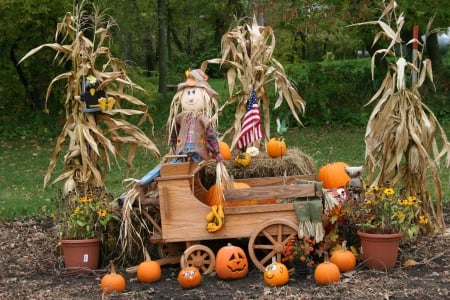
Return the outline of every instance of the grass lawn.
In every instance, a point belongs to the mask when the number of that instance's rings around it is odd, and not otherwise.
[[[49,160],[52,154],[55,139],[41,140],[34,140],[28,136],[14,141],[0,141],[0,190],[4,191],[0,194],[0,221],[18,219],[29,216],[40,215],[52,212],[52,200],[57,198],[60,185],[50,186],[43,190],[43,178],[47,169]],[[351,165],[362,165],[364,161],[365,146],[364,141],[364,128],[333,128],[291,128],[285,135],[288,147],[296,147],[313,158],[317,169],[327,163],[329,148],[333,147],[333,157],[335,161],[344,161]],[[110,173],[107,178],[107,187],[115,196],[119,196],[123,191],[122,181],[127,177],[123,163],[119,166],[113,165]],[[136,157],[134,167],[128,177],[140,178],[156,165],[156,160],[141,150]],[[445,191],[444,201],[449,203],[450,183],[450,170],[442,168],[441,173],[441,180]],[[157,145],[161,145],[160,150],[162,154],[166,153],[165,144],[165,135],[160,133],[153,139]],[[62,167],[60,163],[53,174],[52,181],[58,174]],[[448,133],[450,127],[447,123],[445,127]]]

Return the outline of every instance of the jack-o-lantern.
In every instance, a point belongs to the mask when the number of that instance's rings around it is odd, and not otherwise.
[[[187,289],[196,287],[200,284],[202,280],[202,276],[198,268],[192,266],[190,267],[186,267],[180,270],[179,274],[178,275],[178,282],[182,288]]]
[[[287,267],[282,263],[277,262],[273,259],[272,263],[267,266],[264,272],[264,281],[267,285],[274,286],[281,286],[285,284],[289,281],[289,273]]]
[[[218,252],[216,256],[216,273],[219,278],[224,279],[235,279],[245,277],[248,273],[248,260],[246,255],[243,249],[228,242],[228,245],[221,248]]]

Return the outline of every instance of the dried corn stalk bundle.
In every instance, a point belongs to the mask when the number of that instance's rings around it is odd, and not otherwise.
[[[73,14],[68,12],[57,26],[55,40],[60,42],[43,44],[31,50],[21,59],[19,63],[45,48],[53,49],[56,53],[55,60],[61,64],[70,63],[72,70],[58,75],[50,82],[46,97],[47,102],[55,82],[66,79],[67,87],[65,99],[66,122],[59,136],[44,179],[44,188],[48,183],[61,152],[69,139],[67,152],[64,157],[64,172],[55,179],[53,183],[70,179],[95,186],[103,186],[105,177],[110,167],[111,158],[115,159],[124,157],[120,154],[121,144],[130,144],[127,160],[127,167],[131,166],[138,146],[145,148],[155,155],[159,156],[158,148],[145,134],[138,126],[148,119],[152,124],[152,118],[147,114],[148,109],[147,105],[137,98],[127,93],[127,89],[135,89],[143,91],[145,90],[131,81],[127,74],[125,64],[113,56],[108,47],[111,29],[115,24],[111,18],[102,12],[94,5],[86,10],[87,3],[82,0],[81,4],[75,6]],[[107,96],[113,99],[116,108],[105,111],[100,114],[94,113],[85,113],[83,109],[85,105],[81,98],[83,91],[83,85],[89,77],[95,78],[100,83],[96,90],[103,90]],[[126,120],[124,116],[140,116],[140,120],[137,125],[131,124]],[[125,109],[120,106],[125,102],[131,104],[136,109]],[[94,33],[91,39],[85,36],[85,30]]]
[[[219,114],[226,106],[236,102],[235,119],[233,126],[226,131],[223,136],[231,136],[232,140],[231,147],[232,149],[236,143],[241,129],[241,122],[246,112],[247,101],[250,97],[253,86],[257,94],[257,98],[261,100],[260,106],[263,112],[265,128],[265,138],[270,137],[270,100],[267,96],[267,85],[273,82],[277,96],[274,109],[280,107],[284,99],[296,120],[300,122],[298,112],[303,113],[305,108],[305,102],[296,90],[293,84],[288,78],[281,63],[271,56],[275,48],[275,36],[271,27],[258,25],[255,16],[251,25],[246,24],[237,26],[222,36],[221,47],[222,57],[208,60],[202,63],[201,69],[206,70],[208,63],[219,64],[227,68],[227,80],[229,91],[229,98],[225,104],[219,109]]]
[[[442,200],[443,194],[439,171],[441,159],[445,158],[444,167],[450,167],[450,144],[444,131],[432,111],[423,103],[419,89],[427,78],[433,83],[431,61],[427,59],[423,60],[423,46],[418,39],[413,39],[407,44],[418,43],[421,49],[414,60],[409,63],[401,52],[397,53],[395,49],[401,49],[401,31],[405,21],[403,13],[397,14],[395,1],[388,1],[384,6],[384,10],[379,20],[375,21],[359,23],[354,25],[377,25],[382,29],[374,38],[374,44],[381,39],[386,39],[389,43],[388,48],[376,51],[372,58],[372,76],[373,78],[375,56],[381,55],[390,57],[387,73],[379,89],[367,104],[375,103],[365,132],[366,152],[366,168],[369,173],[368,184],[379,185],[389,182],[391,186],[400,185],[408,195],[416,195],[421,201],[422,213],[427,215],[430,222],[422,228],[425,233],[432,234],[445,231],[442,206]],[[408,75],[416,72],[418,80],[407,83]],[[437,139],[440,139],[441,148],[439,148]],[[427,33],[430,29],[431,23],[427,27]],[[434,195],[430,194],[433,189]]]

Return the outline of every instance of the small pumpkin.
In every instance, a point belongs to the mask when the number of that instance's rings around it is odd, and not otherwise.
[[[316,268],[314,272],[314,276],[315,282],[319,285],[327,285],[334,282],[338,282],[340,279],[340,272],[338,266],[333,263],[329,261],[328,253],[326,252],[325,251],[324,262],[319,264]]]
[[[230,160],[231,160],[232,156],[230,147],[229,146],[226,142],[222,141],[219,141],[219,151],[222,157],[225,161]]]
[[[248,260],[246,255],[243,249],[230,243],[227,244],[227,245],[219,249],[216,255],[216,262],[215,267],[217,276],[222,279],[236,279],[245,277],[248,273]]]
[[[277,158],[282,156],[286,153],[286,149],[287,147],[285,142],[283,138],[277,137],[273,137],[275,138],[270,139],[267,144],[266,147],[266,151],[269,156],[273,158]]]
[[[273,286],[281,286],[285,284],[289,281],[289,273],[287,267],[283,263],[277,262],[276,261],[274,256],[272,259],[272,263],[267,266],[263,274],[264,278],[264,282],[268,285]]]
[[[249,153],[244,152],[244,153],[239,154],[235,159],[235,165],[239,167],[244,168],[250,165],[252,159]]]
[[[157,281],[160,280],[161,276],[161,267],[159,263],[155,261],[152,261],[148,252],[144,247],[144,252],[145,260],[138,265],[137,272],[137,278],[140,282],[147,283],[152,283]]]
[[[103,276],[100,283],[102,291],[105,293],[110,294],[114,292],[116,292],[120,293],[124,291],[126,287],[126,281],[124,277],[120,274],[116,272],[115,267],[112,261],[110,263],[111,270],[110,273]]]
[[[356,258],[354,254],[354,253],[347,249],[346,245],[346,241],[343,241],[341,248],[333,252],[329,261],[337,265],[339,269],[342,273],[350,271],[356,266]]]
[[[193,266],[189,266],[191,267],[186,267],[180,270],[179,274],[178,275],[178,282],[181,287],[185,289],[193,288],[199,286],[202,280],[202,276],[198,268]]]

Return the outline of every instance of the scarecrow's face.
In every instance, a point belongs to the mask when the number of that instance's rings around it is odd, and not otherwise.
[[[188,87],[183,90],[183,93],[181,97],[181,103],[183,111],[200,111],[204,109],[204,102],[202,98],[201,88],[195,87],[191,87],[193,88]]]

